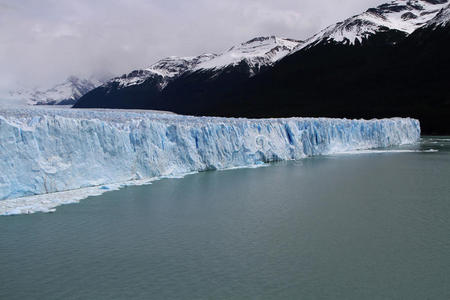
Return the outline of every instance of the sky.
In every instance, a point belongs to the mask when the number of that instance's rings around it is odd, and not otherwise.
[[[61,82],[70,75],[85,77],[110,77],[127,73],[135,69],[147,67],[158,60],[168,56],[192,56],[204,53],[220,53],[234,45],[244,42],[254,37],[273,35],[298,39],[306,39],[325,27],[387,1],[383,0],[184,0],[0,0],[0,92],[19,88],[46,87]]]

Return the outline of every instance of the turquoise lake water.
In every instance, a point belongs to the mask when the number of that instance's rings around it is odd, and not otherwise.
[[[388,150],[407,150],[411,152],[386,152],[316,157],[294,162],[278,163],[262,168],[199,173],[180,179],[164,179],[147,186],[128,187],[84,200],[80,203],[58,207],[55,213],[0,217],[0,299],[450,299],[450,137],[428,137],[419,144]]]

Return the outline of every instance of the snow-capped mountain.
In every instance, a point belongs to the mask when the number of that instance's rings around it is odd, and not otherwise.
[[[28,90],[24,89],[16,91],[10,92],[10,97],[13,98],[24,101],[28,104],[33,105],[69,105],[73,104],[86,93],[100,85],[101,81],[95,80],[81,79],[75,76],[70,76],[63,82],[47,89],[36,89]]]
[[[296,50],[310,47],[322,42],[334,42],[350,44],[354,44],[360,42],[377,33],[392,30],[402,32],[406,35],[410,34],[420,27],[424,26],[437,15],[440,11],[448,6],[448,0],[397,0],[381,5],[375,8],[371,8],[360,14],[328,27],[323,30],[309,39],[302,45],[298,46]]]
[[[390,30],[382,27],[367,36],[364,41],[351,44],[349,40],[326,40],[317,39],[307,47],[297,49],[270,68],[237,86],[229,86],[227,91],[212,92],[207,94],[207,100],[203,100],[203,94],[182,94],[189,106],[177,101],[172,111],[182,114],[207,115],[234,117],[288,117],[299,116],[320,117],[375,118],[397,116],[407,116],[419,119],[424,134],[450,134],[450,90],[447,85],[450,80],[450,39],[449,4],[444,5],[442,1],[416,1],[424,7],[434,7],[439,9],[422,11],[422,16],[426,16],[427,22],[413,25],[418,27],[412,32],[395,29]],[[411,6],[411,1],[397,1],[381,6],[385,12],[390,8],[393,12],[393,3],[403,3]],[[398,13],[404,12],[401,6]],[[340,28],[338,24],[331,28]]]
[[[160,78],[159,86],[162,90],[170,80],[189,70],[191,70],[203,62],[205,62],[217,56],[214,54],[205,54],[195,57],[180,57],[172,56],[161,60],[145,69],[132,71],[131,73],[120,76],[122,77],[113,78],[109,83],[117,83],[122,88],[141,84],[150,78]]]
[[[444,8],[432,19],[426,24],[426,27],[440,27],[447,26],[449,23],[450,25],[450,4]]]
[[[83,97],[73,107],[96,107],[147,108],[148,102],[159,103],[166,103],[163,99],[165,94],[173,96],[183,94],[185,89],[187,93],[202,87],[203,82],[208,81],[209,87],[219,89],[227,88],[221,83],[236,84],[257,74],[263,69],[271,66],[287,55],[302,42],[290,39],[268,36],[270,37],[259,37],[235,46],[220,54],[205,54],[194,57],[178,57],[174,56],[163,59],[145,69],[138,70],[112,79]],[[162,109],[159,105],[153,109]],[[180,83],[180,79],[184,84]]]
[[[252,72],[256,72],[262,67],[271,65],[291,52],[297,46],[302,43],[295,40],[271,36],[269,37],[259,37],[233,47],[226,51],[220,54],[203,54],[199,56],[191,57],[182,57],[172,56],[161,60],[152,65],[148,68],[134,71],[111,80],[107,85],[113,85],[115,82],[120,88],[124,88],[141,84],[150,79],[155,79],[160,89],[164,89],[170,81],[176,78],[186,72],[190,72],[202,70],[218,70],[244,62],[248,65]]]
[[[229,66],[237,65],[243,61],[245,61],[249,67],[258,69],[262,67],[269,66],[273,64],[287,55],[296,47],[303,43],[301,41],[273,36],[268,37],[258,37],[239,45],[233,47],[219,55],[215,55],[208,60],[203,61],[194,68],[196,70],[201,70],[222,69]]]
[[[117,78],[83,96],[74,106],[78,108],[128,108],[166,110],[181,114],[217,116],[252,117],[325,116],[331,117],[368,118],[399,116],[409,116],[419,118],[423,122],[424,133],[445,133],[449,131],[448,122],[450,115],[448,84],[450,64],[448,55],[450,51],[449,0],[396,0],[368,10],[325,29],[304,42],[274,37],[257,38],[233,47],[220,54],[212,54],[189,58],[170,57],[157,63],[149,68]]]

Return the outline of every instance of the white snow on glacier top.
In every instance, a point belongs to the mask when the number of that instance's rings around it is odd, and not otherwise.
[[[333,41],[353,44],[357,41],[361,41],[367,38],[374,33],[386,30],[397,30],[408,34],[425,25],[437,15],[440,11],[448,6],[448,0],[397,0],[369,9],[361,14],[352,17],[326,28],[306,41],[303,45],[298,46],[295,50],[297,51],[324,41]]]

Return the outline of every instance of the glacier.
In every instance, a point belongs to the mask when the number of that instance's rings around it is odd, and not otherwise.
[[[51,211],[58,205],[80,200],[80,193],[75,196],[77,190],[87,189],[89,194],[97,194],[126,182],[146,182],[161,177],[180,176],[194,172],[260,165],[273,161],[296,160],[311,156],[413,143],[420,139],[420,124],[418,120],[407,118],[360,120],[317,118],[253,119],[194,117],[147,111],[97,110],[82,110],[62,108],[9,108],[0,110],[0,215]]]

